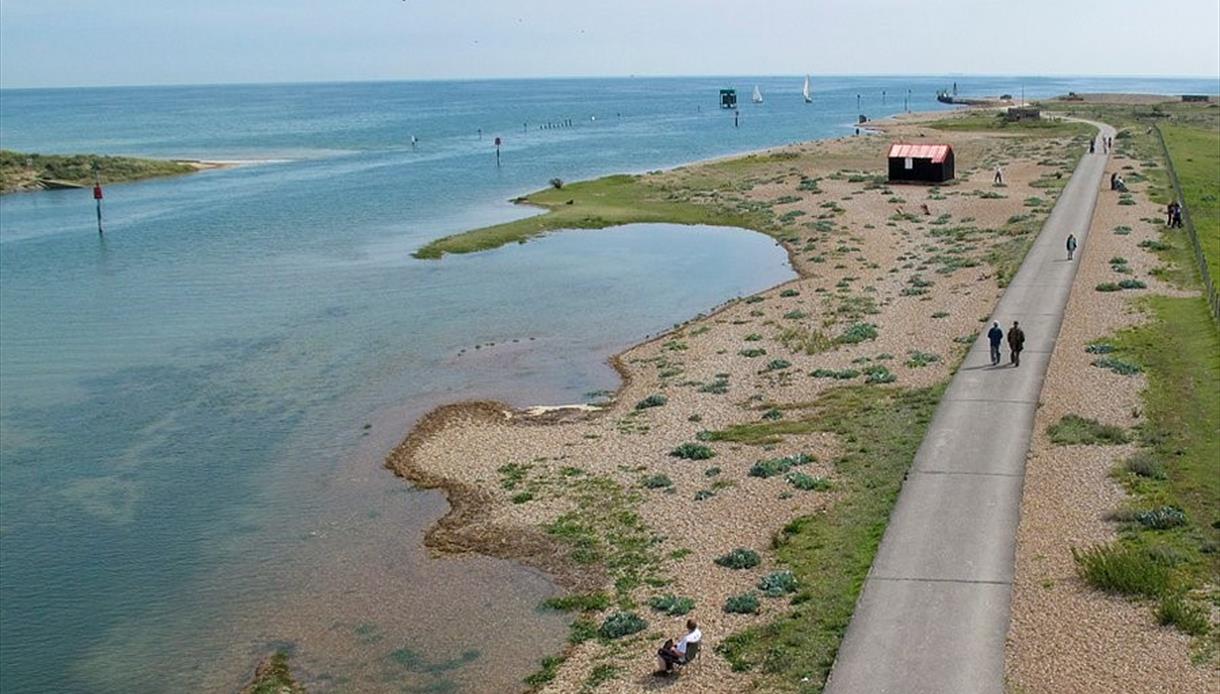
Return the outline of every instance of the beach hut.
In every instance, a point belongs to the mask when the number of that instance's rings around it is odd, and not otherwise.
[[[911,144],[893,143],[890,148],[888,156],[889,162],[889,182],[923,182],[936,183],[952,180],[954,176],[954,152],[949,144]]]

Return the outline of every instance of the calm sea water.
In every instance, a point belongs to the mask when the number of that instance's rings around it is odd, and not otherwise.
[[[616,230],[573,232],[473,256],[416,262],[409,253],[435,236],[531,214],[504,201],[548,181],[657,168],[706,157],[849,132],[858,109],[876,118],[902,109],[909,88],[912,110],[931,110],[946,78],[815,78],[815,104],[800,103],[800,77],[333,84],[3,91],[0,95],[0,145],[7,149],[259,161],[236,168],[106,188],[107,236],[99,240],[87,190],[16,194],[0,199],[0,684],[5,692],[139,692],[234,689],[269,648],[290,647],[318,690],[447,691],[513,685],[564,638],[564,619],[535,609],[554,590],[543,577],[513,564],[476,557],[433,559],[420,549],[421,534],[446,508],[438,494],[416,492],[381,469],[381,459],[415,418],[440,402],[494,396],[519,404],[578,401],[617,382],[604,360],[620,348],[732,297],[760,290],[792,276],[782,251],[761,235],[726,229],[639,225]],[[1209,81],[958,78],[962,93],[1048,95],[1073,91],[1210,92]],[[742,101],[740,128],[715,104],[721,86],[736,86]],[[496,168],[492,137],[503,137],[502,166]],[[755,83],[767,98],[761,107],[747,103]]]

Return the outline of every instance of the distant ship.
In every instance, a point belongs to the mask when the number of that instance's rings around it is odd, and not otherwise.
[[[810,83],[810,79],[808,75],[805,78],[803,89],[802,91],[804,102],[808,104],[812,102],[811,93]]]
[[[757,84],[754,88],[752,98],[752,103],[759,104],[763,103],[763,97],[761,92]]]

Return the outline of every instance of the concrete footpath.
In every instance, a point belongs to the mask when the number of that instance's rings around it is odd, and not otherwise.
[[[1000,367],[991,367],[985,326],[950,383],[911,466],[840,649],[825,691],[831,694],[1002,694],[1003,669],[1025,462],[1042,385],[1078,264],[1066,260],[1065,240],[1070,232],[1078,239],[1077,259],[1085,251],[1089,227],[1108,159],[1099,144],[1096,154],[1084,154],[1041,232],[993,313],[1006,333],[1016,319],[1027,336],[1020,367],[1009,366],[1006,341]],[[1095,124],[1106,138],[1116,134],[1110,126]]]

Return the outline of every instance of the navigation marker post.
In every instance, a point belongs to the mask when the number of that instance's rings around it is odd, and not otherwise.
[[[500,167],[500,149],[502,142],[501,137],[497,136],[494,141],[494,143],[496,150],[496,161],[497,167]]]
[[[95,184],[93,188],[93,195],[96,205],[96,209],[97,227],[99,236],[104,235],[102,216],[102,209],[103,191],[100,182],[100,177],[99,168],[96,162],[92,166],[95,177]]]

